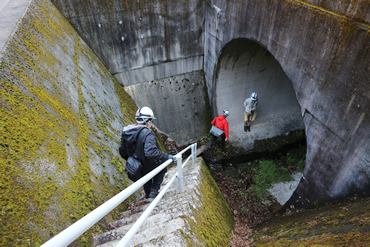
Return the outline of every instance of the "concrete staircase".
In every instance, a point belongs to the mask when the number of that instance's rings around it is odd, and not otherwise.
[[[201,200],[199,194],[196,193],[201,171],[202,159],[198,157],[193,168],[190,160],[183,171],[184,185],[184,193],[179,193],[177,178],[150,215],[130,242],[128,246],[186,246],[191,243],[197,246],[205,246],[205,244],[192,233],[190,228],[188,216],[194,220],[193,214],[192,210],[201,206]],[[121,214],[120,219],[109,224],[110,231],[94,236],[94,246],[106,247],[111,246],[116,246],[122,238],[150,204],[153,199],[141,199],[136,202],[136,207]],[[177,167],[172,167],[166,174],[161,189],[162,189],[177,171]]]

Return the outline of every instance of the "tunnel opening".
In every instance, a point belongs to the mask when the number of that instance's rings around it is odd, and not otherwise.
[[[307,147],[303,120],[297,98],[291,82],[279,63],[271,53],[260,44],[248,39],[241,38],[230,41],[222,50],[219,56],[214,77],[212,105],[213,115],[217,116],[225,109],[229,110],[230,114],[227,118],[229,125],[229,141],[233,147],[237,147],[246,150],[233,157],[228,156],[208,159],[205,154],[205,159],[211,169],[220,169],[224,172],[237,173],[243,173],[243,167],[252,166],[244,170],[253,173],[256,177],[249,176],[244,186],[248,188],[254,186],[260,201],[267,201],[266,191],[271,184],[264,180],[261,187],[256,189],[256,181],[265,179],[267,175],[271,176],[276,183],[285,182],[290,178],[292,183],[288,185],[289,189],[284,188],[284,192],[275,192],[267,193],[274,197],[269,201],[275,206],[269,207],[271,211],[283,205],[291,196],[297,187],[303,172]],[[250,126],[250,132],[244,132],[244,102],[254,92],[258,93],[258,105],[256,111],[256,117]],[[272,139],[283,138],[297,132],[301,133],[299,140],[278,144],[279,148],[268,149],[258,148],[260,141],[268,142]],[[288,156],[299,149],[295,167],[290,164],[292,157]],[[285,177],[286,172],[291,173]]]
[[[248,150],[253,148],[255,141],[265,139],[284,134],[300,129],[304,129],[304,125],[300,108],[291,81],[285,73],[277,60],[272,56],[270,52],[259,44],[251,40],[245,39],[236,39],[229,42],[222,50],[218,60],[213,90],[213,116],[220,115],[223,109],[229,109],[230,113],[227,119],[229,123],[229,141],[235,146],[242,147]],[[256,111],[256,118],[251,124],[251,131],[246,133],[244,130],[244,101],[251,96],[254,91],[258,94],[258,103]]]

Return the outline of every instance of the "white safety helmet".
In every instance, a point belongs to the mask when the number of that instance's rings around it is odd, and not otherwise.
[[[229,110],[225,109],[225,111],[224,109],[222,115],[226,117],[229,115]]]
[[[258,96],[256,92],[253,92],[251,95],[251,99],[254,101],[258,99]]]
[[[144,106],[140,108],[136,111],[135,118],[138,124],[144,124],[148,121],[154,119],[156,119],[152,110],[148,107],[146,106]]]

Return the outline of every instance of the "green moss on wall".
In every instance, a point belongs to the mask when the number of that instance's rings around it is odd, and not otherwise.
[[[202,202],[202,206],[195,209],[193,209],[193,215],[196,221],[190,220],[190,225],[192,232],[196,234],[199,239],[203,240],[206,244],[206,246],[229,246],[229,241],[231,237],[231,234],[234,228],[234,218],[227,203],[209,171],[204,161],[202,161],[202,171],[199,178],[201,183],[198,187],[199,194]]]
[[[0,86],[0,206],[1,217],[0,226],[2,230],[0,237],[0,246],[38,246],[119,192],[129,184],[122,165],[123,161],[116,150],[119,144],[120,130],[112,126],[112,122],[132,122],[136,107],[132,100],[105,69],[64,18],[48,1],[36,0],[30,5],[26,14],[19,24],[14,35],[9,41],[0,66],[1,81]],[[118,97],[123,114],[119,114],[108,103],[97,96],[96,88],[86,86],[87,80],[89,76],[101,91],[110,86],[117,95],[106,95],[107,98]],[[89,246],[92,232],[101,232],[104,219],[72,244],[78,246]],[[129,199],[110,214],[108,218],[119,216],[118,212],[127,209]]]
[[[202,70],[200,74],[200,80],[203,84],[203,90],[205,95],[204,99],[205,105],[204,111],[202,113],[202,117],[204,129],[203,133],[200,133],[200,136],[202,136],[209,133],[209,131],[211,127],[212,116],[211,111],[212,113],[211,108],[209,102],[208,92],[206,83],[204,71]]]
[[[354,198],[349,202],[343,202],[323,205],[314,209],[304,210],[295,210],[286,212],[284,215],[276,215],[264,224],[259,226],[254,229],[253,239],[256,246],[367,246],[370,238],[370,215],[369,211],[370,207],[370,198]]]
[[[115,90],[120,104],[121,110],[123,114],[125,122],[125,125],[136,123],[135,117],[134,117],[136,112],[138,108],[135,103],[132,99],[120,84],[114,79],[113,78]]]

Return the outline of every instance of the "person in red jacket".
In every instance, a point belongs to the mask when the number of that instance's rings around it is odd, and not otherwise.
[[[221,138],[221,146],[223,150],[225,147],[225,141],[227,141],[229,137],[229,131],[228,122],[226,119],[226,118],[229,114],[229,112],[226,108],[221,115],[212,120],[211,124],[220,129],[224,131],[224,133],[220,136]],[[204,151],[208,149],[218,138],[212,134],[211,135],[211,139],[204,150]]]

